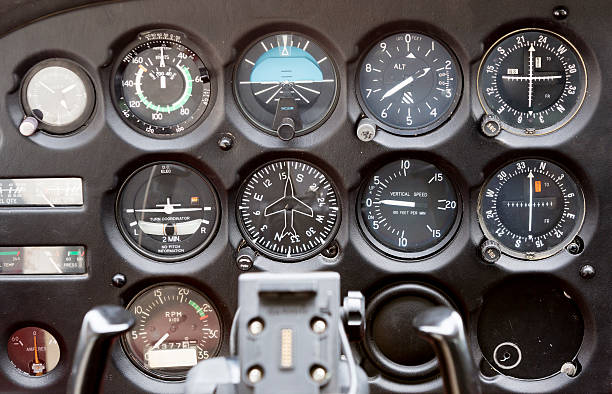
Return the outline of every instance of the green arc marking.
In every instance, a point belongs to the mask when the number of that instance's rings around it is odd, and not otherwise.
[[[184,91],[182,96],[174,103],[170,107],[170,105],[163,106],[154,104],[145,96],[141,90],[137,90],[137,94],[142,103],[149,109],[156,111],[156,112],[169,113],[181,108],[189,99],[191,95],[193,88],[193,80],[191,77],[189,70],[186,66],[179,67],[179,69],[182,73],[186,83],[185,91]]]
[[[196,303],[192,300],[190,300],[189,303],[189,305],[193,307],[200,316],[205,316],[205,314],[202,308]]]

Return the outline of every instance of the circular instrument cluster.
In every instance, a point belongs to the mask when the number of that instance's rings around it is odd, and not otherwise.
[[[498,116],[505,130],[520,134],[544,134],[557,130],[569,121],[579,110],[585,97],[587,80],[585,65],[580,55],[574,46],[559,34],[539,29],[524,29],[506,35],[494,44],[485,55],[480,65],[478,79],[478,95],[485,111]]]
[[[116,106],[125,121],[138,132],[154,137],[172,137],[186,133],[197,123],[207,109],[211,94],[211,86],[209,73],[201,58],[195,50],[195,45],[187,40],[184,34],[174,31],[153,31],[140,34],[136,42],[131,45],[116,67],[113,79],[113,90]]]
[[[311,164],[296,160],[279,160],[266,165],[253,172],[242,186],[238,197],[237,216],[239,224],[246,241],[255,249],[267,256],[285,261],[294,261],[310,257],[320,252],[333,240],[339,226],[341,217],[341,208],[337,191],[326,174]]]
[[[75,62],[65,59],[49,59],[39,63],[29,70],[23,81],[21,91],[21,103],[26,115],[37,119],[39,128],[51,134],[60,135],[68,134],[82,127],[91,117],[95,104],[95,92],[93,84],[86,71]]]
[[[127,310],[133,313],[136,318],[136,323],[133,329],[125,333],[122,338],[122,345],[131,360],[146,373],[159,378],[171,380],[184,379],[188,370],[199,362],[215,356],[220,348],[222,335],[222,324],[217,309],[205,295],[188,286],[175,283],[163,283],[143,290],[127,305]]]
[[[452,182],[435,165],[419,160],[404,159],[389,163],[376,171],[363,187],[361,193],[359,222],[365,230],[364,234],[378,249],[392,256],[400,258],[416,258],[426,256],[442,248],[452,237],[458,226],[461,215],[461,200]]]
[[[576,177],[559,164],[542,157],[519,157],[490,174],[480,187],[475,216],[463,210],[470,205],[467,189],[449,168],[405,153],[393,160],[377,161],[355,194],[339,189],[331,176],[315,164],[294,158],[267,161],[235,185],[235,198],[224,218],[215,184],[196,169],[174,161],[153,162],[138,169],[123,181],[115,202],[115,220],[124,239],[138,253],[153,261],[171,263],[188,260],[196,265],[225,219],[241,233],[235,249],[252,248],[255,260],[260,257],[280,263],[291,263],[318,258],[335,242],[343,217],[350,226],[358,225],[364,241],[385,261],[426,262],[452,243],[466,217],[477,219],[484,239],[494,244],[507,259],[543,260],[561,252],[580,232],[586,213],[585,195]],[[496,118],[502,130],[521,135],[544,135],[564,127],[580,109],[588,89],[586,67],[578,50],[562,36],[542,29],[523,29],[502,37],[484,54],[478,71],[476,91],[485,114]],[[355,94],[363,118],[371,119],[376,129],[402,137],[416,137],[438,130],[455,112],[464,92],[462,65],[452,48],[437,36],[405,30],[379,39],[356,63]],[[258,130],[286,141],[317,130],[330,118],[340,97],[341,74],[331,52],[315,40],[298,32],[280,32],[259,38],[237,57],[231,80],[234,98],[243,117]],[[126,126],[151,138],[176,138],[196,129],[212,107],[216,82],[200,47],[183,33],[172,30],[144,31],[122,52],[112,70],[111,91],[114,105]],[[498,373],[520,379],[541,379],[559,372],[558,360],[573,362],[582,340],[584,325],[578,308],[564,289],[543,279],[529,288],[504,283],[488,293],[479,315],[478,338],[485,359]],[[127,303],[127,309],[137,317],[136,325],[120,339],[125,353],[138,368],[153,378],[180,381],[194,364],[218,355],[224,333],[220,312],[207,295],[188,285],[164,282],[143,289]],[[432,349],[413,332],[408,322],[422,309],[437,305],[453,306],[443,293],[418,283],[402,283],[375,293],[368,304],[366,337],[361,347],[374,368],[397,379],[429,379],[438,373]],[[67,59],[49,59],[34,66],[25,76],[20,90],[23,113],[36,119],[41,130],[58,135],[73,133],[87,124],[95,109],[94,82],[83,68]],[[8,344],[9,358],[19,370],[38,377],[52,371],[60,361],[59,343],[47,330],[28,326],[13,333]],[[563,337],[566,348],[555,342],[553,352],[541,341],[535,343],[533,331],[548,341],[547,326],[570,327]],[[501,320],[497,311],[512,303],[509,311]],[[345,195],[356,195],[344,209],[341,202]],[[502,320],[500,329],[490,328]]]
[[[539,159],[524,159],[509,164],[498,170],[483,187],[480,194],[478,208],[478,215],[481,227],[487,238],[497,241],[502,251],[511,256],[529,260],[545,258],[558,252],[566,246],[580,230],[585,213],[585,204],[582,191],[573,177],[558,165],[548,161]]]
[[[420,33],[411,32],[392,35],[378,42],[366,55],[362,60],[358,76],[360,101],[366,114],[375,120],[380,127],[392,133],[404,136],[419,135],[432,130],[448,119],[458,102],[461,94],[462,80],[461,69],[455,57],[443,43],[429,36]]]
[[[126,240],[141,253],[152,258],[164,261],[175,261],[190,257],[208,245],[215,233],[219,221],[220,209],[217,194],[208,180],[191,168],[175,163],[156,163],[137,170],[124,184],[119,194],[116,211],[119,226]]]
[[[234,78],[234,90],[239,106],[248,119],[265,132],[276,134],[282,139],[291,139],[295,135],[305,134],[320,125],[329,115],[335,104],[338,93],[338,85],[336,67],[331,57],[313,40],[300,34],[288,32],[268,36],[252,44],[237,63]]]
[[[19,329],[10,336],[7,346],[8,357],[13,365],[20,371],[29,376],[42,376],[54,370],[57,366],[60,360],[60,348],[57,339],[48,331],[42,328],[30,326]]]

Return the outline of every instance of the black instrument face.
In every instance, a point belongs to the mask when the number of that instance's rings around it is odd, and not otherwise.
[[[560,373],[562,365],[575,359],[582,343],[584,332],[584,325],[582,315],[577,305],[568,293],[548,277],[523,277],[519,280],[513,280],[501,284],[485,295],[484,303],[479,316],[477,333],[479,345],[486,360],[498,373],[520,379],[541,379]]]
[[[571,242],[581,228],[585,212],[585,205],[582,190],[571,175],[554,163],[539,159],[524,159],[509,164],[498,171],[489,179],[480,192],[478,212],[481,227],[487,238],[497,241],[504,253],[517,258],[533,260],[548,257],[558,252]]]
[[[179,32],[162,30],[142,33],[124,56],[115,71],[113,92],[116,106],[126,122],[138,131],[145,135],[158,138],[179,136],[191,130],[194,125],[203,115],[209,103],[211,92],[210,76],[207,69],[199,55],[192,49],[194,45],[186,40],[185,35]]]
[[[411,32],[392,35],[377,43],[368,53],[362,61],[358,75],[360,96],[360,102],[367,115],[375,120],[382,129],[404,136],[419,135],[432,130],[448,119],[458,102],[461,94],[462,81],[461,70],[457,60],[450,50],[442,42],[423,34]]]
[[[200,361],[216,356],[221,345],[222,329],[219,313],[208,297],[194,289],[181,284],[165,283],[145,289],[130,302],[127,308],[136,318],[136,323],[132,330],[125,333],[121,339],[124,350],[134,364],[149,375],[166,380],[179,380],[184,378],[189,370]]]
[[[209,244],[215,233],[219,221],[220,209],[217,195],[211,183],[191,168],[175,163],[156,163],[137,170],[124,184],[119,194],[116,210],[117,220],[122,233],[128,242],[141,253],[156,260],[167,261],[177,261],[193,256]]]
[[[249,176],[240,189],[238,200],[237,218],[243,235],[248,243],[261,253],[271,258],[286,262],[302,260],[313,256],[320,252],[332,241],[340,224],[341,209],[336,188],[323,172],[311,164],[296,160],[278,160],[261,167]]]
[[[248,119],[264,131],[276,135],[282,125],[292,124],[296,135],[302,135],[314,129],[327,119],[336,102],[338,94],[338,86],[336,68],[331,57],[313,40],[300,34],[288,32],[267,36],[253,44],[238,62],[234,77],[234,91],[239,106]]]
[[[498,115],[505,130],[518,134],[544,134],[557,130],[571,120],[580,108],[586,94],[587,76],[584,63],[577,49],[563,37],[555,33],[539,29],[527,29],[517,31],[503,37],[488,50],[480,65],[478,79],[478,92],[480,101],[486,113]]]
[[[453,236],[460,222],[462,205],[459,196],[452,183],[442,171],[432,164],[419,160],[397,160],[386,165],[378,170],[362,188],[359,205],[359,222],[367,239],[378,249],[385,253],[398,258],[420,258],[436,252],[447,244]]]

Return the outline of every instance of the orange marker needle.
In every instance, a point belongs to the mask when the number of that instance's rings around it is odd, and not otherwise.
[[[39,364],[39,360],[38,356],[37,345],[36,333],[34,332],[33,331],[34,347],[35,364]],[[36,376],[38,376],[42,375],[42,372],[38,372],[37,371]]]
[[[139,68],[143,70],[145,72],[149,71],[142,65],[139,65]]]

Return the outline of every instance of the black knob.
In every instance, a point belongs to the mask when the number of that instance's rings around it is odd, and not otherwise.
[[[278,137],[284,141],[288,141],[292,139],[295,135],[295,121],[291,118],[287,117],[282,119],[280,124],[277,129]]]

